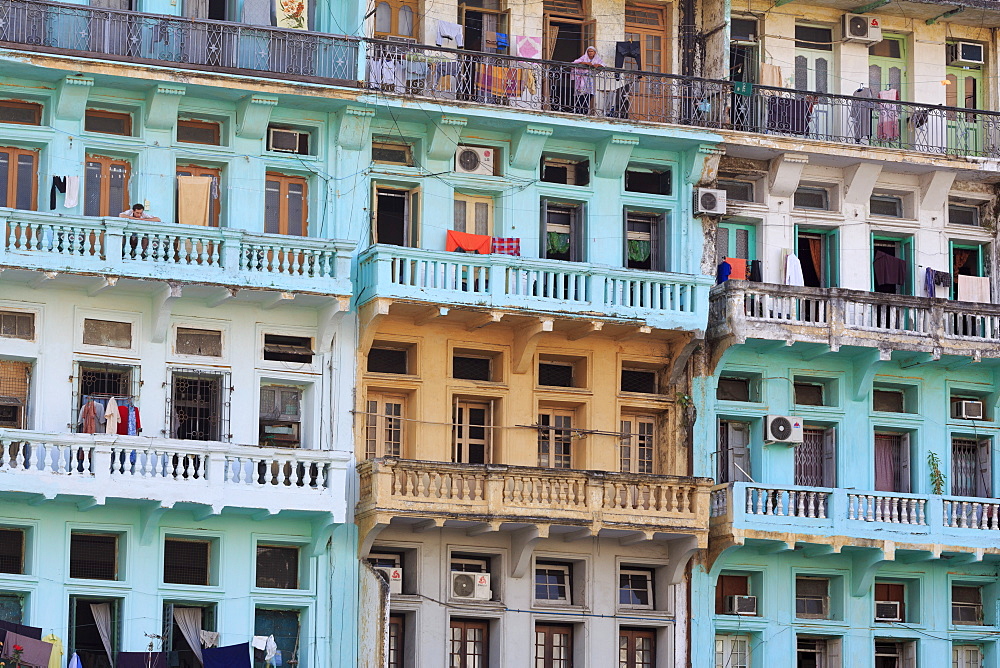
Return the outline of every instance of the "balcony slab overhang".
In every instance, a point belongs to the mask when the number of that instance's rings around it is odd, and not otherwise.
[[[943,20],[952,23],[977,27],[993,27],[1000,26],[1000,8],[994,0],[893,0],[891,14],[903,16],[915,23],[920,22],[927,24]],[[859,13],[863,8],[867,12],[880,13],[878,7],[888,4],[889,0],[877,5],[861,0],[777,0],[775,7],[796,3],[801,7],[811,6],[831,8],[851,13]]]

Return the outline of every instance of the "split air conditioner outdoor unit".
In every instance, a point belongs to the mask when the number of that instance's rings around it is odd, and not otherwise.
[[[900,606],[899,601],[876,601],[875,608],[875,620],[885,622],[898,622],[902,621]]]
[[[963,419],[984,420],[984,405],[983,401],[967,400],[953,402],[953,418]]]
[[[694,206],[695,214],[724,215],[726,212],[726,191],[718,189],[697,188],[694,192]]]
[[[867,44],[873,44],[883,41],[882,32],[879,19],[873,16],[852,14],[844,14],[842,20],[842,38],[844,42],[855,42]]]
[[[757,596],[739,595],[726,596],[725,605],[725,610],[726,614],[731,614],[749,616],[757,616]]]
[[[451,572],[452,581],[451,592],[451,598],[456,598],[476,600],[490,600],[492,597],[490,582],[490,574],[486,573],[462,572]]]
[[[766,419],[764,440],[768,442],[787,443],[803,443],[803,423],[801,419],[793,416],[785,416],[769,415]]]
[[[403,569],[398,567],[376,567],[377,571],[381,572],[386,579],[389,585],[390,594],[402,594]]]
[[[467,174],[490,175],[494,175],[494,164],[495,150],[491,148],[464,146],[459,146],[455,158],[455,172]]]

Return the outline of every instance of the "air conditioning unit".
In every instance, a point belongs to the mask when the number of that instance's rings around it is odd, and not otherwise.
[[[984,420],[984,405],[983,401],[967,400],[953,402],[953,418],[963,419]]]
[[[876,601],[875,608],[875,620],[885,622],[899,622],[903,621],[901,616],[900,603],[897,601]]]
[[[725,613],[746,616],[757,616],[757,600],[756,596],[742,595],[732,595],[725,598]]]
[[[882,32],[879,19],[873,16],[850,14],[844,14],[842,18],[842,38],[844,42],[854,42],[868,44],[873,44],[883,41]]]
[[[490,581],[490,574],[486,573],[462,572],[452,572],[451,598],[455,598],[475,600],[490,600],[492,596]]]
[[[695,214],[724,215],[726,212],[726,191],[718,189],[697,188],[694,192],[694,204]]]
[[[958,42],[949,45],[949,64],[952,66],[976,66],[983,65],[985,61],[984,45],[973,42]]]
[[[308,139],[308,133],[292,130],[273,128],[269,128],[267,148],[270,151],[292,153],[299,153],[300,141],[304,138]]]
[[[784,416],[770,415],[766,417],[765,436],[764,440],[768,442],[791,443],[803,443],[803,423],[801,419],[793,416]]]
[[[376,567],[377,571],[381,572],[388,582],[390,594],[402,594],[403,569],[399,567]]]
[[[490,148],[465,146],[459,145],[455,159],[455,172],[467,174],[490,175],[494,175],[494,166],[495,150]]]
[[[953,602],[952,607],[952,622],[956,624],[980,625],[983,623],[982,606],[977,604]]]

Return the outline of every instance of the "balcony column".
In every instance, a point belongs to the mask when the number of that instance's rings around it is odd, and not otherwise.
[[[840,341],[846,325],[846,300],[838,294],[834,294],[835,291],[830,291],[830,295],[827,300],[827,320],[829,332],[829,342],[832,352],[840,349]]]
[[[119,268],[123,263],[124,241],[124,236],[127,223],[126,219],[118,218],[106,218],[103,223],[105,231],[104,240],[106,265],[110,268]]]
[[[241,266],[242,240],[245,233],[241,230],[229,228],[223,228],[219,230],[222,238],[222,247],[220,257],[223,272],[227,276],[235,277],[244,269]]]

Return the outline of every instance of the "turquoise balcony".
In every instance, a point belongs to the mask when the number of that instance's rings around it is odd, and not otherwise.
[[[631,270],[580,262],[570,262],[503,255],[478,255],[375,244],[359,257],[359,291],[361,304],[376,299],[422,303],[448,308],[455,307],[594,320],[610,320],[657,329],[703,331],[707,322],[708,291],[712,281],[708,276]]]

